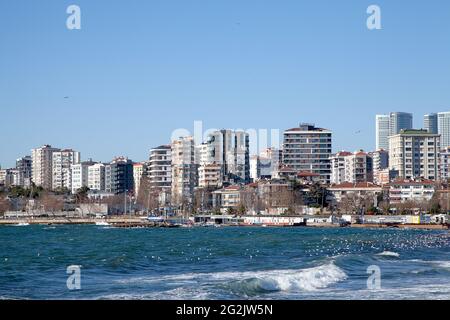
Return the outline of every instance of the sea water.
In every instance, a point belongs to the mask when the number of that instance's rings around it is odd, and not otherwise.
[[[308,228],[243,228],[235,227],[213,228],[147,229],[125,229],[97,226],[38,226],[0,226],[0,299],[251,299],[450,299],[450,235],[448,231],[402,230],[396,229]],[[79,266],[80,290],[70,290],[66,280],[72,275],[67,272],[69,266]],[[374,266],[380,270],[378,288],[367,284]]]

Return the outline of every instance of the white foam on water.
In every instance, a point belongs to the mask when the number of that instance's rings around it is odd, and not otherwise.
[[[240,291],[250,291],[254,292],[265,291],[269,292],[280,291],[292,292],[301,291],[311,291],[325,288],[348,278],[344,271],[332,262],[321,265],[310,268],[294,270],[275,270],[248,272],[229,272],[207,273],[192,273],[154,277],[142,277],[118,280],[117,283],[124,284],[155,283],[178,284],[196,283],[199,284],[212,283],[224,285],[231,284]]]
[[[277,270],[253,273],[251,278],[247,278],[240,282],[244,290],[248,288],[257,292],[263,290],[261,291],[277,292],[275,291],[289,292],[313,291],[326,288],[348,278],[345,272],[333,263],[329,263],[319,266],[305,269],[295,270]]]
[[[400,254],[396,253],[397,252],[388,251],[384,251],[376,255],[380,256],[393,257],[400,257]]]

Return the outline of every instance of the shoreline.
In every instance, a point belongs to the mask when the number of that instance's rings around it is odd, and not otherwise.
[[[140,227],[145,228],[156,228],[162,226],[151,222],[146,221],[140,217],[131,218],[116,217],[118,218],[99,219],[77,218],[69,219],[69,218],[17,219],[0,220],[0,226],[16,226],[21,224],[38,225],[95,225],[99,222],[107,222],[111,227],[126,228],[136,228]],[[351,224],[342,228],[370,229],[406,229],[429,230],[450,230],[450,225],[434,224]],[[287,225],[274,225],[270,224],[264,225],[224,224],[216,226],[225,227],[242,227],[253,228],[257,227],[274,228],[341,228],[338,224],[324,223],[313,223],[301,226]],[[206,226],[198,225],[191,225],[194,227],[204,228]]]

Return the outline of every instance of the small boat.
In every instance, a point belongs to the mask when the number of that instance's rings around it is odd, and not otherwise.
[[[104,221],[98,221],[100,222],[96,222],[95,225],[98,226],[110,226],[110,224],[108,222]]]

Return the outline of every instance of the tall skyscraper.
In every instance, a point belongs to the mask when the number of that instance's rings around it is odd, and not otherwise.
[[[321,182],[326,183],[330,183],[331,177],[331,166],[330,157],[332,153],[332,132],[326,129],[316,127],[312,124],[301,124],[298,128],[289,129],[284,132],[283,155],[283,165],[294,170],[311,172],[320,175]]]
[[[441,112],[439,113],[438,114],[438,132],[441,136],[441,148],[444,149],[448,147],[450,147],[450,112]]]
[[[249,134],[243,131],[223,130],[211,132],[208,138],[208,158],[210,163],[219,164],[222,166],[222,176],[224,182],[237,183],[250,183],[250,155]]]
[[[425,130],[402,130],[399,134],[390,136],[389,169],[398,171],[400,177],[406,179],[423,178],[433,180],[439,179],[440,135],[429,133]]]
[[[429,133],[436,134],[438,133],[438,115],[435,113],[430,113],[432,114],[428,114],[424,115],[424,129],[428,131]]]
[[[406,129],[412,129],[413,127],[413,116],[411,113],[399,112],[391,112],[390,115],[390,136],[394,135],[399,134],[401,130]]]
[[[388,115],[376,115],[376,150],[381,149],[388,150],[389,148],[389,142],[388,138],[390,134],[390,116]]]
[[[43,146],[32,150],[32,180],[36,185],[48,190],[52,190],[53,174],[53,169],[52,171],[53,163],[53,153],[61,150],[57,148],[53,148],[49,145],[45,145]]]

